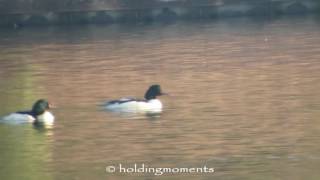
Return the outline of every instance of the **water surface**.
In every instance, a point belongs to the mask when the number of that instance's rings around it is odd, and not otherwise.
[[[0,124],[0,179],[61,179],[65,180],[76,179],[160,179],[152,174],[134,174],[106,173],[104,167],[121,163],[127,166],[143,163],[153,167],[201,167],[206,166],[215,168],[214,174],[192,174],[191,179],[319,179],[320,155],[320,95],[320,20],[312,17],[270,20],[234,19],[207,22],[182,22],[166,24],[55,27],[45,28],[25,28],[16,30],[0,29],[0,116],[18,110],[28,109],[37,98],[47,98],[58,107],[52,111],[56,117],[56,123],[52,129],[38,129],[29,124],[15,125]],[[162,88],[171,95],[161,97],[164,107],[163,113],[156,116],[140,115],[121,115],[103,111],[99,105],[105,101],[126,96],[142,97],[148,86],[156,83],[161,84]],[[188,173],[159,176],[165,179],[188,179]]]

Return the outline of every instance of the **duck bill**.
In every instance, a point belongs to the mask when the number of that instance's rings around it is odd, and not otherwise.
[[[166,95],[164,96],[169,96],[169,94],[167,93],[161,93],[161,96]]]
[[[57,108],[54,104],[50,103],[48,103],[48,107],[49,109],[53,109]]]

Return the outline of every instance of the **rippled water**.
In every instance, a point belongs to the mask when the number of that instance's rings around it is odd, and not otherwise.
[[[270,20],[232,19],[207,22],[183,22],[167,24],[56,27],[46,28],[28,28],[16,30],[0,29],[0,116],[10,112],[27,109],[39,98],[47,98],[58,107],[52,111],[56,117],[56,123],[52,129],[37,129],[28,124],[18,125],[0,124],[0,179],[12,180],[19,179],[82,179],[156,179],[161,178],[170,179],[199,179],[320,179],[320,149],[320,20],[312,17]],[[159,116],[135,115],[121,115],[103,111],[99,105],[105,101],[126,96],[143,97],[146,87],[157,82],[170,95],[161,97],[165,109]],[[121,164],[127,167],[144,164],[150,167],[211,167],[215,169],[215,173],[189,174],[169,174],[157,177],[150,173],[130,174],[105,172],[106,166]]]

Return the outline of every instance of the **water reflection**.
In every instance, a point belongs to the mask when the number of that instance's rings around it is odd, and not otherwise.
[[[0,126],[0,134],[2,138],[1,143],[0,150],[2,155],[0,157],[1,162],[0,169],[1,178],[6,179],[36,179],[40,178],[53,179],[52,174],[47,172],[50,172],[50,164],[52,161],[52,152],[51,139],[53,135],[53,131],[35,129],[29,124],[27,125],[13,126],[2,124]]]

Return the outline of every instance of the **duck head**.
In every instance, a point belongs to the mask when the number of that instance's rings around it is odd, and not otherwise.
[[[154,85],[151,85],[145,94],[145,96],[144,96],[146,100],[156,99],[157,96],[165,95],[166,94],[162,92],[160,85],[156,85],[158,84]]]
[[[50,109],[50,105],[48,101],[44,99],[39,99],[41,100],[36,101],[33,106],[32,111],[36,116],[43,114],[45,111]]]

